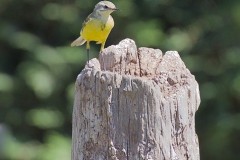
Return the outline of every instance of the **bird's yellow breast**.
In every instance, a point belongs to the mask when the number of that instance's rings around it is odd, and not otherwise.
[[[97,41],[97,43],[101,43],[105,42],[110,32],[114,25],[114,22],[112,17],[110,15],[107,20],[105,22],[101,20],[93,18],[86,22],[83,27],[81,32],[81,36],[87,41]]]

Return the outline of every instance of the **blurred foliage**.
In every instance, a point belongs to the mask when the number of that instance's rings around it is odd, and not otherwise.
[[[65,160],[70,159],[71,141],[71,117],[74,94],[74,83],[78,73],[82,70],[86,60],[85,47],[70,48],[69,44],[78,36],[81,25],[87,15],[92,11],[93,7],[98,1],[48,0],[41,1],[27,0],[0,0],[0,137],[0,159],[9,160]],[[201,95],[201,104],[196,116],[196,126],[200,144],[201,159],[208,160],[216,159],[221,160],[240,159],[240,123],[240,33],[240,0],[194,0],[113,0],[120,11],[112,14],[115,20],[115,26],[108,39],[106,46],[117,43],[126,37],[134,39],[139,46],[159,48],[163,51],[172,50],[178,50],[186,65],[195,76],[199,83]],[[97,57],[99,45],[92,44],[91,57]]]

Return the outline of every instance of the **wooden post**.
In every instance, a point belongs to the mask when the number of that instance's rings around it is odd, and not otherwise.
[[[72,152],[72,160],[200,160],[198,139],[195,130],[195,112],[197,111],[200,101],[198,84],[184,64],[179,55],[176,51],[167,51],[164,56],[159,49],[143,48],[137,48],[133,40],[125,39],[115,46],[111,46],[105,49],[99,56],[99,60],[93,59],[86,65],[84,69],[79,75],[76,82],[76,89],[73,113]]]

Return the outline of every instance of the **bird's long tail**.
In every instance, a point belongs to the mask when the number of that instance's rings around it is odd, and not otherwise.
[[[71,44],[72,48],[74,46],[81,46],[82,45],[87,41],[84,39],[80,36],[80,37],[73,41]]]

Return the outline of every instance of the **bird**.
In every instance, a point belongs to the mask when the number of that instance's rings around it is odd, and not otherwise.
[[[86,47],[87,51],[88,61],[89,63],[89,58],[90,44],[91,40],[96,42],[96,44],[101,44],[100,52],[104,49],[105,43],[111,31],[114,26],[114,21],[111,15],[110,14],[115,11],[118,10],[114,4],[112,2],[108,1],[100,1],[100,2],[96,4],[93,11],[86,19],[82,24],[82,28],[80,32],[80,36],[75,40],[71,43],[71,46],[80,46],[84,44],[86,41]]]

